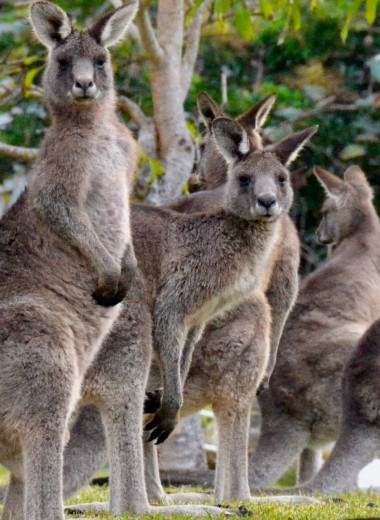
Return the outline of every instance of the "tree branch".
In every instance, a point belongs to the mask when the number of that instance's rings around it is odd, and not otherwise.
[[[300,113],[295,118],[290,121],[293,124],[305,119],[307,119],[316,115],[327,112],[350,112],[359,110],[361,108],[359,104],[355,102],[351,104],[342,104],[334,103],[335,99],[335,96],[332,96],[320,101],[314,108]]]
[[[201,6],[198,9],[193,18],[188,31],[188,36],[186,44],[186,49],[182,61],[182,89],[183,99],[185,99],[191,84],[193,72],[198,53],[200,36],[202,23],[202,18],[205,11],[210,5],[212,0],[205,0]]]
[[[142,44],[148,54],[149,58],[152,63],[157,64],[161,62],[163,55],[163,51],[158,41],[153,28],[152,23],[149,12],[147,7],[140,5],[140,8],[137,14],[136,19],[136,24],[138,28]]]
[[[32,161],[37,156],[38,152],[38,148],[29,148],[17,146],[10,145],[2,142],[0,142],[0,155],[4,155],[14,159],[21,159],[27,161]]]
[[[184,11],[183,0],[160,0],[158,5],[157,20],[157,39],[164,53],[166,61],[169,62],[173,70],[176,69],[179,77],[181,73],[181,68],[184,31]]]
[[[149,119],[145,115],[138,105],[130,99],[125,96],[119,96],[117,104],[119,109],[124,112],[128,114],[138,126],[140,128],[141,128],[149,123]]]
[[[22,96],[22,91],[21,87],[17,87],[13,90],[12,90],[5,95],[0,99],[0,108],[1,108],[15,102],[18,98]]]

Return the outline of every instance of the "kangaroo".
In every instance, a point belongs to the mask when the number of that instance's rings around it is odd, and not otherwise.
[[[380,320],[376,320],[365,333],[354,350],[343,372],[343,415],[337,441],[327,461],[317,475],[310,481],[299,488],[311,489],[313,492],[331,494],[342,493],[353,491],[357,488],[357,479],[359,471],[377,456],[380,450],[380,395],[379,391],[380,357]]]
[[[259,402],[262,415],[262,427],[257,447],[249,462],[250,488],[262,488],[276,481],[305,447],[309,464],[303,464],[300,480],[308,480],[318,469],[316,452],[337,438],[341,414],[341,381],[343,369],[360,337],[380,313],[380,222],[372,203],[372,191],[362,171],[356,165],[347,169],[342,179],[320,168],[315,168],[314,173],[326,191],[326,200],[323,207],[323,217],[317,232],[319,243],[336,245],[333,255],[302,282],[296,304],[286,324],[279,348],[276,366],[268,389],[259,394]]]
[[[205,406],[212,404],[217,420],[219,437],[215,487],[215,499],[219,501],[232,499],[245,500],[250,499],[247,477],[247,463],[249,420],[253,400],[260,382],[265,386],[274,367],[278,343],[288,314],[296,298],[298,286],[299,244],[297,233],[291,219],[285,214],[280,218],[277,240],[273,245],[270,260],[267,264],[263,285],[266,294],[258,295],[209,325],[195,349],[191,366],[184,388],[184,403],[181,410],[182,418],[195,413]],[[215,199],[226,180],[227,168],[225,160],[219,153],[212,135],[212,122],[223,113],[206,93],[201,93],[198,99],[198,107],[208,131],[199,148],[200,153],[197,173],[202,189],[208,189]],[[262,149],[264,145],[260,136],[260,131],[275,100],[275,96],[269,96],[237,119],[250,133],[252,145]],[[180,500],[185,498],[180,494],[166,497],[160,484],[157,460],[153,461],[152,447],[146,446],[146,478],[149,496],[154,500]],[[171,205],[175,210],[189,213],[201,210],[202,198],[188,197]],[[270,358],[264,375],[261,368],[267,352],[270,324],[271,328]],[[160,380],[154,366],[151,378],[155,381]],[[148,388],[152,389],[155,385],[150,382]]]
[[[74,31],[66,12],[45,0],[31,4],[31,22],[37,37],[50,50],[43,81],[45,97],[52,119],[52,125],[46,134],[27,190],[0,222],[0,389],[1,393],[0,412],[1,420],[0,461],[11,473],[2,516],[2,520],[63,520],[62,481],[63,446],[70,414],[78,400],[82,378],[121,309],[120,305],[132,281],[136,266],[130,235],[128,193],[136,159],[136,147],[133,138],[116,116],[112,69],[107,48],[122,37],[136,12],[138,4],[135,0],[114,11],[83,32]]]
[[[180,214],[169,209],[132,206],[132,234],[138,263],[146,293],[135,297],[133,287],[129,293],[122,314],[98,355],[85,380],[82,405],[96,404],[103,418],[108,444],[112,443],[113,430],[122,417],[119,435],[129,438],[128,449],[122,452],[123,462],[112,462],[117,450],[109,449],[111,464],[111,511],[116,512],[124,511],[143,512],[150,511],[146,496],[142,462],[141,415],[143,408],[144,390],[149,368],[149,336],[151,332],[146,326],[151,316],[154,324],[153,341],[161,367],[165,368],[165,355],[171,355],[170,363],[171,371],[177,379],[177,389],[171,384],[169,397],[176,392],[181,400],[182,385],[188,370],[193,342],[197,340],[196,328],[203,328],[205,321],[248,298],[262,298],[261,279],[278,233],[280,216],[290,208],[292,192],[285,165],[317,129],[309,129],[288,138],[269,149],[257,150],[252,146],[244,129],[238,123],[221,117],[213,122],[213,134],[217,144],[230,163],[228,180],[219,192],[219,202],[215,203],[215,192],[202,192],[191,196],[198,201],[203,198],[204,213]],[[99,414],[94,407],[88,406],[81,411],[65,453],[65,495],[69,495],[81,485],[104,460],[104,438],[100,436]],[[152,436],[161,442],[176,422],[176,415],[173,422],[164,424],[165,428]],[[258,372],[262,373],[268,358],[268,345],[258,356]],[[276,202],[257,201],[263,189],[275,194]],[[116,480],[124,487],[118,490],[117,504],[113,496],[113,484]],[[107,507],[90,505],[74,508],[78,511]],[[164,384],[172,376],[170,371],[164,372]],[[161,316],[166,316],[166,325],[162,329]],[[119,468],[118,478],[113,475],[113,468]],[[162,508],[158,511],[174,512],[172,508]],[[262,329],[267,332],[267,325],[263,320]],[[89,440],[86,436],[88,427],[91,431]],[[187,332],[188,340],[183,346]],[[136,304],[130,303],[134,297]]]
[[[143,288],[139,295],[132,287],[126,298],[122,313],[87,374],[83,387],[83,405],[95,404],[100,411],[105,428],[110,461],[111,512],[118,514],[124,512],[145,513],[153,510],[159,512],[206,512],[202,506],[190,506],[152,507],[148,504],[143,473],[141,416],[144,402],[144,390],[149,372],[150,358],[148,322],[151,315],[153,327],[153,345],[163,377],[164,388],[161,406],[148,426],[152,431],[149,438],[162,443],[174,428],[182,401],[182,386],[188,372],[193,346],[208,321],[262,291],[260,284],[272,247],[278,233],[280,216],[289,210],[292,199],[292,191],[286,166],[317,129],[313,127],[287,138],[268,149],[256,150],[252,145],[245,130],[237,122],[224,118],[217,118],[213,123],[214,139],[229,164],[228,178],[218,205],[212,205],[213,196],[204,191],[192,196],[204,199],[203,207],[209,208],[202,213],[180,214],[170,209],[137,206],[132,206],[132,236]],[[103,510],[109,505],[87,504],[69,508],[76,511]],[[207,512],[215,513],[215,508],[209,508]],[[86,453],[86,442],[81,442]]]

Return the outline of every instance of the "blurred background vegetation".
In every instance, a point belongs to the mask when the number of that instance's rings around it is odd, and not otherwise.
[[[303,243],[303,273],[310,272],[322,254],[314,244],[314,232],[318,222],[318,212],[323,196],[322,190],[310,174],[312,165],[318,164],[340,175],[351,164],[359,164],[367,174],[375,192],[377,206],[380,182],[380,21],[376,16],[377,0],[306,0],[251,0],[216,0],[205,13],[199,52],[191,85],[185,104],[189,130],[196,139],[202,131],[196,108],[196,96],[204,89],[231,115],[238,115],[264,96],[274,93],[279,97],[265,131],[268,138],[276,140],[293,131],[315,124],[319,124],[319,132],[295,166],[294,182],[297,194],[293,212]],[[49,121],[38,90],[47,51],[33,39],[27,21],[28,1],[0,1],[0,142],[25,147],[37,147]],[[118,92],[127,96],[138,104],[147,115],[152,115],[153,108],[150,85],[150,70],[146,65],[146,55],[130,37],[113,51]],[[30,162],[12,158],[0,145],[0,212],[4,211],[27,181]],[[96,19],[111,7],[107,0],[57,0],[58,4],[70,13],[78,26]],[[187,25],[203,0],[185,2]],[[157,2],[152,1],[150,11],[154,19]],[[137,131],[136,125],[123,114],[132,130]],[[153,162],[153,173],[162,173]]]

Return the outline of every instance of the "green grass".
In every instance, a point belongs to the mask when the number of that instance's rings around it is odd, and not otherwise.
[[[344,520],[360,518],[380,518],[380,496],[373,495],[369,493],[353,493],[340,496],[340,500],[335,502],[331,501],[310,505],[293,505],[295,506],[276,504],[246,504],[237,503],[225,504],[232,508],[238,509],[243,504],[248,511],[247,519],[258,520]],[[107,501],[109,497],[109,490],[107,486],[97,487],[88,486],[74,498],[66,503],[72,505],[86,502],[90,502],[94,501],[98,502]],[[98,517],[105,520],[118,519],[131,520],[137,518],[132,515],[127,515],[117,516],[103,513]],[[0,485],[6,483],[9,474],[0,466]],[[182,515],[173,515],[169,517],[157,515],[158,520],[164,519],[179,520],[186,517]],[[201,489],[187,488],[182,487],[180,491],[205,491]],[[92,512],[84,516],[90,518],[97,518]],[[172,488],[167,490],[168,492],[178,491]],[[67,518],[76,518],[73,514]],[[221,517],[225,516],[221,510]]]
[[[249,513],[248,519],[257,520],[343,520],[357,518],[369,518],[380,517],[380,497],[372,495],[368,493],[352,493],[339,497],[341,500],[337,502],[330,501],[311,505],[293,505],[295,506],[276,504],[244,504]],[[73,504],[92,501],[104,501],[108,500],[108,490],[106,487],[100,488],[87,487],[84,491],[67,503]],[[131,515],[126,515],[118,516],[101,514],[101,519],[113,519],[118,518],[128,520],[135,518]],[[182,515],[174,515],[166,518],[170,518],[173,520],[179,520],[185,517]],[[230,503],[229,507],[238,509],[243,504],[239,503]],[[157,515],[158,518],[165,518],[161,515]],[[94,514],[87,516],[94,518]],[[181,488],[182,493],[186,488]],[[195,490],[192,487],[191,491],[201,491]]]

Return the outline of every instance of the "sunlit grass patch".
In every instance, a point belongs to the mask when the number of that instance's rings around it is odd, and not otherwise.
[[[308,505],[284,505],[275,503],[271,504],[227,503],[223,505],[233,509],[240,510],[240,514],[255,520],[344,520],[360,518],[380,518],[380,497],[367,492],[363,494],[359,492],[340,496],[335,500],[325,500],[323,496],[320,503]],[[87,487],[78,495],[67,504],[75,504],[83,502],[100,501],[107,501],[109,496],[107,486],[100,487]],[[130,515],[116,516],[103,513],[99,517],[103,519],[115,519],[132,520],[136,516]],[[184,487],[180,488],[167,488],[168,493],[177,491],[206,492],[203,488],[195,488]],[[156,518],[160,519],[180,520],[189,516],[183,515],[174,515],[167,517],[158,514]],[[95,514],[88,514],[87,518],[95,518]],[[221,509],[221,517],[225,516]]]

